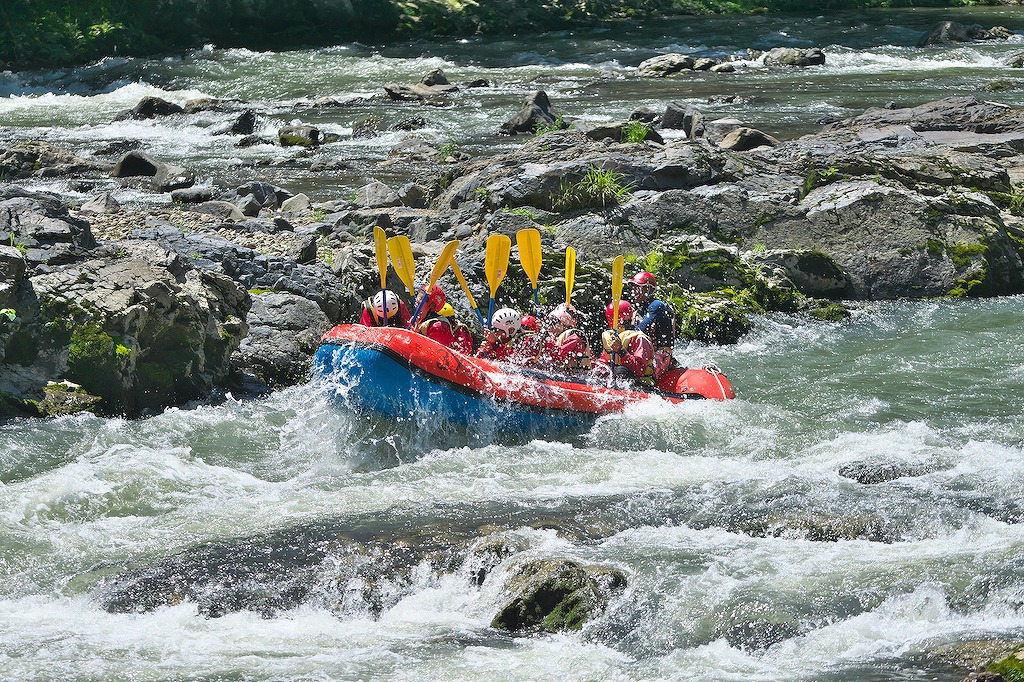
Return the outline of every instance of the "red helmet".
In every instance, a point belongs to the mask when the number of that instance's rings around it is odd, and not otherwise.
[[[432,312],[438,312],[443,308],[446,302],[446,297],[443,291],[439,285],[435,284],[427,293],[428,302],[427,305]]]
[[[620,300],[618,307],[618,320],[620,325],[624,322],[631,322],[633,313],[631,303],[625,300]],[[614,306],[612,301],[606,306],[606,319],[609,326],[613,326],[614,318]]]
[[[656,278],[652,273],[645,271],[641,271],[634,276],[631,281],[633,285],[643,285],[656,286]]]
[[[527,314],[521,317],[521,328],[536,332],[540,329],[536,317]]]

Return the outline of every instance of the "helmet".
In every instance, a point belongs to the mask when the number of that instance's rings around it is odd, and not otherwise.
[[[549,318],[553,318],[558,321],[561,325],[567,328],[575,328],[578,323],[578,312],[573,306],[561,303],[549,313]]]
[[[438,315],[445,317],[449,317],[453,316],[455,312],[453,308],[450,304],[446,302],[438,311],[436,311]]]
[[[521,317],[521,328],[536,332],[540,329],[536,317],[526,314]]]
[[[399,298],[395,293],[389,290],[382,290],[375,294],[372,299],[373,313],[378,320],[383,320],[385,316],[385,308],[386,310],[388,319],[392,318],[398,314],[399,310]]]
[[[424,290],[428,298],[427,305],[430,311],[435,312],[439,312],[446,303],[446,297],[443,291],[439,285],[434,284],[428,292],[425,288]]]
[[[652,273],[645,271],[641,271],[634,276],[630,282],[634,285],[648,285],[652,287],[656,285],[656,278]]]
[[[620,325],[624,322],[631,322],[633,313],[632,307],[629,301],[624,300],[620,300],[618,304],[618,320]],[[609,326],[613,326],[615,308],[612,301],[606,306],[606,319]]]
[[[502,308],[495,312],[491,319],[491,327],[496,330],[504,332],[508,338],[512,336],[521,328],[521,316],[516,310],[509,308]]]

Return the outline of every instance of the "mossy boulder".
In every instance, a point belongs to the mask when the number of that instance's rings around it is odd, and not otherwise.
[[[754,327],[749,315],[753,312],[750,307],[731,299],[714,295],[697,295],[673,299],[677,314],[677,329],[681,338],[698,341],[709,344],[720,345],[737,343],[739,339]]]
[[[14,330],[3,339],[4,351],[0,365],[0,389],[42,402],[48,382],[69,380],[100,401],[86,406],[100,413],[132,415],[204,397],[228,377],[230,357],[246,333],[245,318],[251,301],[247,292],[225,275],[197,270],[154,244],[123,242],[118,256],[92,258],[31,277],[20,284],[17,307],[19,319]],[[68,399],[58,397],[49,401],[58,412],[67,409]]]
[[[616,569],[583,566],[575,561],[560,559],[538,559],[520,564],[509,578],[505,586],[506,601],[492,621],[492,627],[516,634],[527,634],[540,631],[547,632],[573,631],[581,629],[585,623],[601,615],[607,607],[610,596],[622,591],[626,585],[626,576]]]
[[[90,394],[80,386],[69,381],[51,382],[44,388],[44,397],[37,405],[38,412],[43,416],[58,416],[74,414],[82,412],[93,412],[98,406],[102,399],[98,396]]]

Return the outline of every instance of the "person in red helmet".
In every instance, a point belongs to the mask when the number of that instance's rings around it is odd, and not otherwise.
[[[397,294],[389,290],[381,290],[363,302],[360,323],[365,326],[391,326],[404,328],[408,326],[411,316],[407,307]]]
[[[573,374],[588,371],[593,364],[593,353],[585,336],[578,330],[579,314],[573,306],[561,303],[546,316],[543,326],[544,342],[542,354],[537,364],[551,371]]]
[[[617,378],[623,378],[634,381],[650,381],[653,377],[653,362],[655,350],[650,339],[641,331],[632,328],[633,309],[629,301],[621,300],[618,304],[618,327],[614,326],[615,308],[612,302],[606,308],[606,318],[610,328],[601,334],[604,350],[597,366],[597,374],[604,376],[612,375]]]
[[[677,334],[675,313],[671,305],[654,297],[657,283],[655,276],[649,272],[643,271],[636,274],[631,281],[631,299],[634,306],[633,328],[646,334],[655,348],[654,367],[654,375],[656,379],[675,363],[672,353]]]
[[[419,318],[412,322],[417,326],[422,320],[432,314],[436,315],[446,304],[446,297],[442,289],[438,284],[434,284],[429,290],[425,287],[416,298],[414,310],[418,308],[422,299],[426,296],[426,302],[419,314]]]

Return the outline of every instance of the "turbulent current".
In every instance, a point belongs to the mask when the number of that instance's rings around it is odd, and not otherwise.
[[[692,364],[714,360],[730,373],[740,397],[731,403],[643,404],[630,414],[604,419],[578,441],[436,447],[417,439],[415,425],[364,423],[327,403],[325,386],[301,385],[260,401],[198,406],[131,422],[84,416],[9,423],[0,434],[0,668],[4,679],[410,679],[608,679],[769,680],[955,679],[925,654],[948,643],[1024,632],[1024,511],[1018,494],[1024,482],[1024,363],[1020,297],[995,301],[878,304],[839,326],[782,316],[762,320],[736,348],[679,347],[678,354]],[[455,548],[490,525],[514,535],[526,555],[561,557],[624,569],[630,585],[601,618],[578,634],[512,639],[491,630],[504,565],[482,586],[470,580],[465,551],[454,550],[450,571],[411,570],[408,579],[356,585],[344,550],[329,544],[334,535],[430,538]],[[116,576],[193,552],[214,546],[184,573],[219,561],[261,565],[263,552],[283,554],[305,571],[256,572],[270,594],[297,575],[306,581],[291,605],[218,612],[215,593],[223,584],[200,584],[192,597],[151,608],[159,580],[111,601]]]
[[[513,444],[436,430],[428,421],[385,423],[356,418],[328,399],[331,387],[309,382],[258,400],[226,399],[131,421],[82,416],[8,422],[0,426],[0,679],[9,680],[701,680],[958,680],[965,673],[932,653],[954,642],[1024,637],[1024,298],[870,304],[841,325],[785,316],[762,317],[736,347],[678,346],[677,355],[690,366],[714,362],[730,376],[739,398],[731,402],[644,403],[572,440]],[[817,128],[819,118],[857,114],[868,104],[917,104],[952,94],[978,94],[988,80],[1014,77],[1002,59],[1024,48],[1020,41],[915,49],[916,38],[946,15],[920,12],[840,16],[689,19],[631,29],[280,53],[209,48],[183,56],[149,60],[112,58],[83,69],[0,75],[0,130],[6,138],[47,139],[85,154],[118,139],[141,139],[154,154],[226,181],[257,176],[328,199],[374,177],[391,182],[381,161],[400,134],[327,146],[354,169],[319,178],[278,151],[238,149],[212,131],[229,119],[110,122],[147,93],[180,102],[199,96],[234,97],[258,103],[266,131],[297,120],[345,135],[362,117],[422,115],[429,125],[420,133],[473,154],[517,143],[492,136],[527,92],[543,87],[564,114],[618,120],[638,106],[683,99],[719,116],[736,116],[784,138]],[[490,627],[511,562],[524,556],[565,558],[623,570],[629,584],[600,617],[576,633],[512,638]],[[768,71],[752,63],[737,72],[648,81],[633,76],[639,61],[666,50],[737,56],[779,44],[824,47],[829,63],[809,71]],[[487,77],[491,84],[446,109],[404,108],[378,101],[327,111],[310,109],[313,98],[370,96],[385,82],[412,82],[437,65],[455,82]],[[518,552],[476,581],[472,546],[491,533],[504,535]],[[1021,10],[976,11],[961,20],[1024,30]],[[1019,90],[985,95],[1013,103]],[[119,200],[154,201],[125,189]]]

